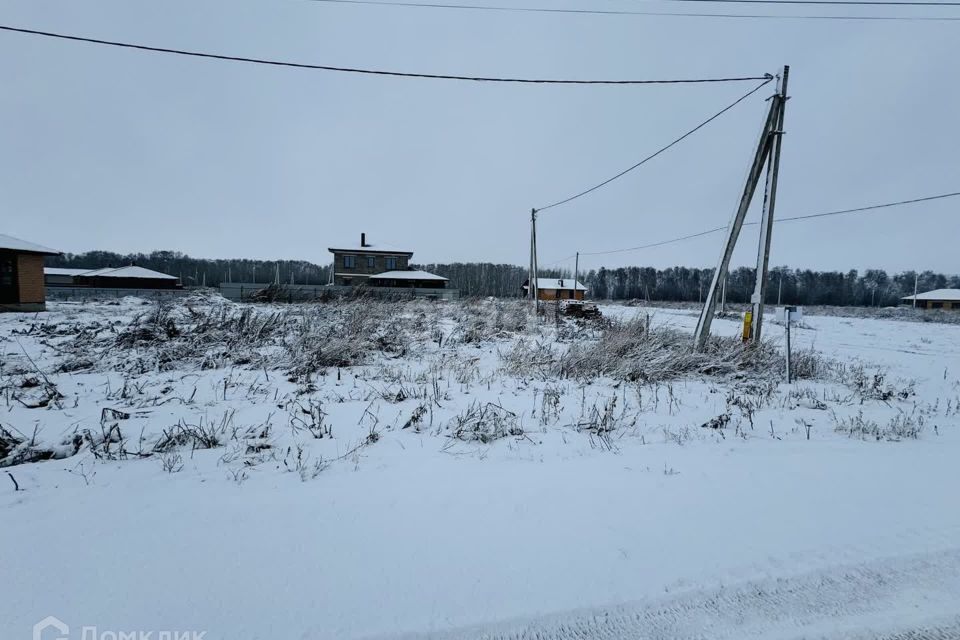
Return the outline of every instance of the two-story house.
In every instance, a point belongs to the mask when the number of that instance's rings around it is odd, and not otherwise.
[[[359,245],[330,247],[329,251],[334,255],[332,284],[342,286],[355,286],[369,283],[371,286],[396,287],[444,288],[448,279],[420,271],[409,271],[409,262],[414,252],[382,244],[375,244],[367,241],[366,233],[361,233]]]
[[[333,269],[333,284],[343,286],[354,286],[365,283],[370,277],[384,272],[408,269],[409,261],[414,252],[380,244],[367,243],[366,233],[360,233],[360,244],[328,248],[334,256]]]

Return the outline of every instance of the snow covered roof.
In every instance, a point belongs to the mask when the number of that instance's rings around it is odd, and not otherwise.
[[[37,253],[49,255],[59,255],[60,252],[37,244],[26,241],[4,234],[0,234],[0,249],[9,250],[32,253]]]
[[[77,275],[90,276],[94,276],[113,271],[116,268],[112,267],[97,268],[99,269],[88,270],[83,273]]]
[[[44,275],[63,276],[74,276],[88,273],[90,269],[68,268],[64,268],[44,267]]]
[[[328,247],[328,251],[332,252],[365,253],[382,253],[405,254],[412,256],[414,252],[385,243],[375,243],[367,242],[365,246],[361,246],[360,242],[348,242]]]
[[[934,301],[960,301],[960,289],[940,289],[918,294],[915,296],[906,296],[901,299],[913,301],[914,297],[919,301],[925,301],[929,300]]]
[[[379,279],[412,280],[420,280],[447,281],[448,279],[444,277],[424,271],[414,270],[396,270],[369,276],[372,278]]]
[[[117,268],[104,268],[86,272],[78,275],[85,277],[135,278],[150,279],[160,279],[177,280],[177,277],[141,267],[131,265]]]
[[[556,279],[552,278],[537,278],[537,288],[541,290],[574,290],[574,280],[571,278]],[[576,289],[586,291],[588,288],[577,280]],[[528,287],[528,282],[523,285],[524,290]]]
[[[380,253],[401,254],[413,256],[413,252],[390,245],[382,244],[369,244],[362,248],[358,243],[354,245],[343,245],[336,247],[328,247],[328,251],[333,252],[364,254],[365,253]]]

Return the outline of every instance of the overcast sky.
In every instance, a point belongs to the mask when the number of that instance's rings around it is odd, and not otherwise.
[[[202,257],[329,260],[327,247],[358,236],[410,247],[417,262],[480,261],[527,263],[529,210],[572,194],[631,165],[746,92],[752,84],[603,87],[479,84],[347,75],[203,60],[0,33],[0,186],[3,232],[70,252],[101,249],[123,252],[171,249]],[[679,78],[761,74],[791,65],[777,214],[788,217],[960,190],[960,132],[957,122],[960,22],[890,22],[790,21],[502,13],[343,5],[291,0],[85,1],[6,0],[0,4],[0,24],[228,54],[315,63],[437,73],[577,78]],[[678,146],[600,191],[542,214],[538,229],[541,265],[571,254],[635,246],[726,224],[734,211],[772,84]],[[960,197],[869,214],[779,225],[774,232],[771,264],[822,269],[881,268],[960,272]],[[723,237],[717,234],[665,247],[582,260],[583,267],[638,265],[714,266]],[[526,6],[684,10],[688,5],[628,0],[573,0],[565,4],[531,0]],[[756,227],[745,229],[734,263],[752,265],[757,247]],[[791,11],[748,4],[745,13]],[[957,15],[948,8],[932,8],[923,14]],[[794,12],[825,13],[831,8],[803,7]]]

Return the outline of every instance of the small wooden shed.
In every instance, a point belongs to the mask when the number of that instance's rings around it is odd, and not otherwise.
[[[588,287],[577,281],[571,278],[537,278],[538,300],[553,300],[570,299],[583,300]],[[524,297],[529,297],[529,279],[522,284],[522,289]]]

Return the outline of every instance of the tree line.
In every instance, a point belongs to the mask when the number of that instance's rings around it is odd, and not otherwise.
[[[771,269],[766,301],[770,303],[809,305],[866,306],[890,306],[900,303],[901,297],[913,294],[915,278],[919,292],[943,288],[960,288],[960,275],[906,271],[890,275],[883,269],[853,270],[845,272],[795,269],[783,266]],[[46,266],[82,268],[116,267],[133,264],[179,277],[185,286],[216,286],[222,282],[283,283],[322,285],[329,282],[330,267],[303,261],[284,260],[278,261],[239,259],[202,259],[171,251],[130,254],[95,251],[79,254],[65,254],[48,258]],[[589,288],[588,297],[597,300],[702,301],[708,290],[714,269],[678,267],[659,269],[651,267],[623,267],[612,269],[601,267],[580,273],[579,280]],[[462,296],[520,297],[528,274],[527,267],[508,264],[480,263],[445,263],[412,266],[449,278],[451,287],[459,289]],[[731,303],[749,303],[754,283],[754,268],[742,267],[729,271],[724,298]],[[544,269],[539,277],[572,278],[572,272],[564,269]]]
[[[106,251],[91,251],[77,254],[68,253],[46,258],[46,266],[52,267],[97,269],[97,268],[135,265],[178,277],[184,286],[217,286],[222,282],[273,283],[279,278],[280,283],[323,285],[329,281],[329,265],[318,265],[307,261],[289,260],[213,259],[194,258],[177,251],[156,251],[148,253],[136,253],[122,254]]]
[[[900,304],[903,297],[914,294],[915,281],[918,292],[944,288],[960,288],[960,275],[949,276],[929,271],[920,272],[906,271],[891,275],[881,269],[869,269],[861,273],[854,269],[846,272],[797,269],[781,266],[770,270],[765,302],[802,305],[873,306],[891,306]],[[581,281],[589,287],[592,298],[614,300],[633,299],[671,301],[702,301],[707,294],[714,270],[679,267],[660,269],[648,267],[629,267],[610,269],[602,268],[586,272]],[[756,269],[741,266],[728,272],[725,285],[725,300],[734,303],[748,303],[752,295]]]

